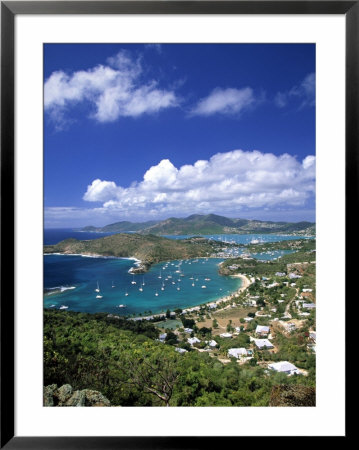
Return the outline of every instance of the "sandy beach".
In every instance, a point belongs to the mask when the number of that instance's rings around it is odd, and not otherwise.
[[[232,299],[248,288],[248,287],[251,283],[250,281],[245,275],[241,274],[230,275],[236,278],[240,278],[242,281],[241,287],[236,291],[227,296],[221,298],[215,301],[214,301],[207,303],[207,305],[212,304],[218,304],[222,302],[228,301]]]
[[[241,274],[230,275],[233,277],[240,278],[242,281],[241,286],[238,290],[233,292],[230,294],[215,301],[212,301],[205,303],[208,306],[212,304],[219,304],[222,302],[230,301],[231,300],[245,290],[251,283],[250,281],[245,275]],[[150,319],[154,318],[156,316],[160,316],[164,317],[165,316],[164,312],[159,314],[155,314],[148,316],[143,316],[135,318],[131,318],[131,320],[138,319],[136,320]],[[199,310],[200,306],[193,306],[195,307],[184,308],[183,311],[189,312]]]
[[[217,305],[223,302],[230,301],[246,289],[248,288],[248,287],[251,283],[250,281],[245,275],[241,274],[234,274],[236,275],[231,275],[232,277],[239,278],[242,280],[241,287],[236,291],[232,292],[232,293],[217,300],[204,303],[208,306],[213,304],[217,304]],[[199,306],[194,306],[196,307],[184,308],[185,311],[189,312],[194,311],[199,309]]]

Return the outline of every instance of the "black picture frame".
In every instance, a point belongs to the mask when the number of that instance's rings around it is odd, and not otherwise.
[[[327,15],[334,14],[345,15],[346,25],[346,236],[354,234],[355,221],[349,219],[350,209],[358,204],[359,112],[359,1],[236,1],[200,1],[19,1],[1,1],[1,219],[1,391],[1,433],[0,448],[13,449],[87,449],[144,448],[148,449],[169,448],[199,448],[216,445],[215,441],[220,439],[223,446],[223,438],[205,437],[29,437],[14,435],[15,410],[14,405],[14,232],[14,56],[14,17],[19,14],[318,14]],[[349,291],[349,279],[353,276],[355,268],[349,264],[348,240],[346,240],[346,296]]]

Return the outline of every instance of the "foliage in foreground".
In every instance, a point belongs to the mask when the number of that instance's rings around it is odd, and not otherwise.
[[[234,361],[226,365],[204,353],[193,351],[181,355],[175,351],[174,347],[155,341],[158,332],[152,324],[135,322],[112,318],[100,314],[94,315],[70,312],[44,310],[44,384],[70,384],[75,389],[92,389],[100,391],[110,400],[112,405],[133,406],[265,406],[269,404],[271,390],[273,385],[284,384],[300,384],[314,386],[314,377],[295,376],[291,377],[274,373],[266,374],[263,368],[247,364],[241,367]]]

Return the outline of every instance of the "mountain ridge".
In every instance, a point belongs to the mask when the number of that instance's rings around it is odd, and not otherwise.
[[[81,229],[81,231],[104,232],[136,232],[142,234],[166,235],[207,234],[224,234],[275,233],[303,235],[315,235],[315,223],[306,221],[294,222],[279,222],[234,218],[234,219],[214,214],[201,215],[199,214],[193,214],[187,217],[181,218],[171,217],[163,220],[155,221],[137,222],[123,221],[117,222],[101,227],[88,226]]]

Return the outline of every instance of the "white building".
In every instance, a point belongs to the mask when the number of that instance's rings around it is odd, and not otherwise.
[[[177,347],[176,346],[175,351],[181,354],[185,353],[186,351],[187,353],[187,350],[182,348]]]
[[[267,335],[270,331],[270,330],[269,326],[265,326],[257,325],[255,332],[256,334],[261,335]]]
[[[228,350],[228,357],[233,357],[239,359],[239,358],[247,356],[247,350],[244,348],[232,348]]]
[[[188,338],[187,340],[190,345],[192,345],[196,343],[200,343],[201,342],[200,339],[196,338],[198,337],[194,337],[192,338]]]
[[[274,348],[274,347],[271,342],[267,339],[255,339],[254,341],[256,346],[260,349],[264,349],[265,348],[269,349]]]
[[[303,303],[302,307],[304,308],[311,309],[316,308],[316,305],[313,303]]]
[[[292,364],[287,361],[280,361],[282,362],[273,363],[268,365],[268,368],[275,371],[287,374],[288,375],[299,374],[301,373],[299,369],[294,365]]]
[[[191,333],[193,330],[194,329],[188,328],[184,328],[184,331],[187,333]]]
[[[232,334],[227,332],[225,333],[220,334],[220,337],[225,338],[231,338],[232,336]]]
[[[213,348],[217,346],[218,345],[216,341],[214,340],[209,341],[207,342],[209,346]]]

